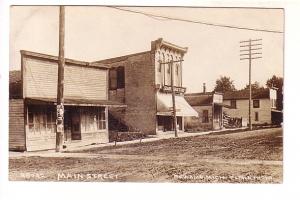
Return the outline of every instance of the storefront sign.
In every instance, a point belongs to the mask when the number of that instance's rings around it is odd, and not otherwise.
[[[185,93],[186,92],[186,88],[182,87],[178,87],[174,86],[174,92],[177,93]],[[164,85],[162,89],[164,92],[172,92],[172,87],[167,85]]]

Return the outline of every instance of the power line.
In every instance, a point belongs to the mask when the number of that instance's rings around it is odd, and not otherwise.
[[[106,7],[115,9],[127,12],[129,12],[144,15],[148,17],[155,18],[153,19],[160,20],[170,20],[186,22],[211,26],[226,28],[237,29],[243,30],[256,31],[274,33],[283,33],[283,31],[271,30],[265,29],[261,29],[245,27],[235,26],[222,24],[218,24],[200,21],[191,20],[187,19],[178,18],[167,16],[152,14],[140,11],[123,8],[118,7],[114,6],[106,6]]]

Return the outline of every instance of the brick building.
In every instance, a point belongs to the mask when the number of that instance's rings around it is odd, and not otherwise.
[[[198,116],[197,112],[187,103],[183,96],[186,90],[182,84],[182,61],[187,49],[167,42],[160,38],[160,39],[151,42],[151,50],[134,54],[93,62],[96,64],[103,64],[109,67],[109,100],[117,101],[126,104],[127,108],[109,108],[109,117],[113,120],[117,120],[126,126],[139,130],[146,134],[154,134],[173,130],[172,111],[171,78],[171,71],[173,68],[174,79],[174,83],[176,94],[175,98],[177,115],[177,125],[180,131],[184,131],[184,116]],[[174,60],[173,67],[168,63]],[[118,127],[111,127],[112,129]]]
[[[50,149],[54,149],[56,137],[56,108],[57,86],[57,67],[58,57],[26,51],[21,51],[21,71],[14,71],[10,72],[10,89],[9,112],[9,150],[32,151]],[[108,100],[108,68],[102,65],[68,59],[65,60],[64,85],[64,121],[65,145],[80,144],[86,144],[108,142],[108,107],[122,107],[122,104]]]
[[[252,124],[256,125],[263,124],[277,124],[282,122],[282,112],[277,110],[276,105],[277,97],[277,93],[276,88],[262,88],[264,89],[259,89],[252,92],[252,104],[251,102],[252,109],[251,116],[252,120]],[[223,110],[231,117],[242,118],[248,122],[248,118],[249,114],[248,115],[249,105],[249,90],[241,90],[239,91],[228,92],[224,93],[224,103],[228,106]]]

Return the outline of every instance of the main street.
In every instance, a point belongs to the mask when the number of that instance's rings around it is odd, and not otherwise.
[[[263,129],[252,131],[243,131],[231,133],[215,133],[190,137],[163,139],[151,142],[101,147],[94,148],[57,154],[46,153],[41,156],[37,153],[29,156],[11,157],[9,165],[9,176],[10,180],[60,181],[112,181],[153,182],[218,182],[241,183],[282,183],[283,167],[282,161],[283,157],[283,149],[282,128],[273,128],[271,129]]]

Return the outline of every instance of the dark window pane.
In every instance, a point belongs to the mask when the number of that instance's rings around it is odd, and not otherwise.
[[[109,85],[110,89],[116,89],[117,87],[117,71],[114,69],[110,69],[109,72]]]
[[[125,86],[125,76],[124,67],[118,67],[117,72],[117,88],[124,88]]]
[[[237,108],[236,104],[236,100],[232,100],[230,101],[231,107],[231,108],[235,108],[233,109]]]
[[[253,100],[253,108],[259,108],[260,106],[260,101],[258,100]]]

